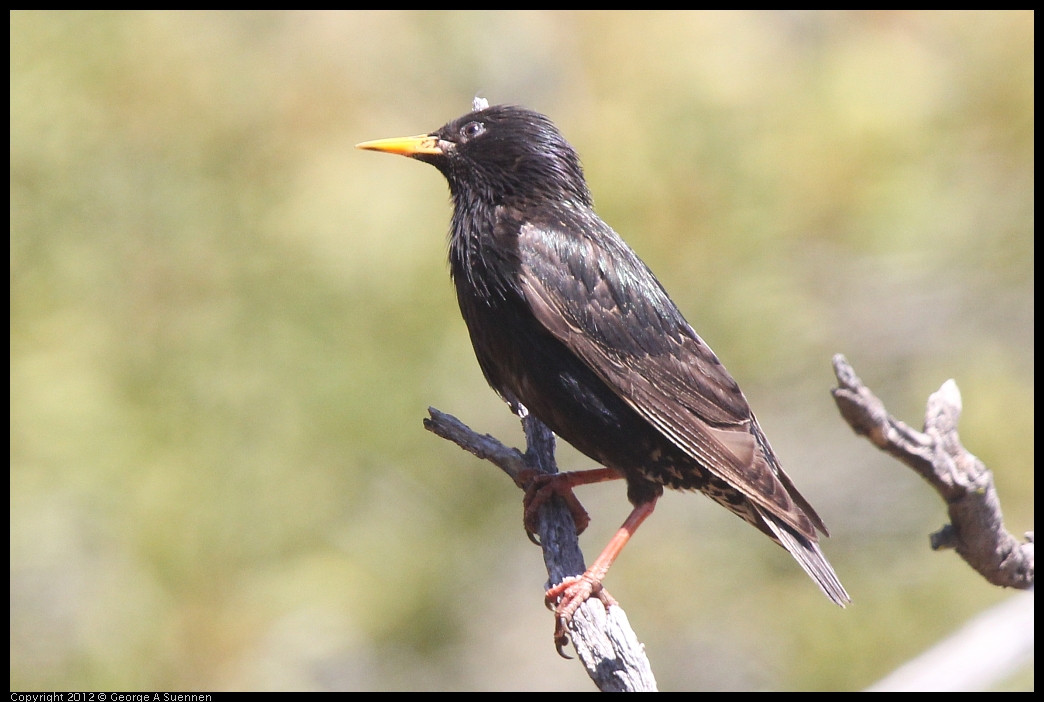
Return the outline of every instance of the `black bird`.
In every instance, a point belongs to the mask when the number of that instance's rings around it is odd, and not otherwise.
[[[521,404],[557,434],[606,469],[561,474],[526,493],[530,504],[537,488],[566,492],[576,485],[624,477],[634,511],[589,570],[548,590],[547,601],[556,603],[556,644],[565,644],[565,626],[579,605],[593,594],[611,603],[600,582],[631,534],[652,511],[664,487],[698,490],[757,528],[789,552],[835,604],[843,606],[851,600],[818,545],[816,529],[827,535],[823,522],[782,469],[737,383],[682,315],[651,271],[616,233],[595,214],[578,155],[547,117],[517,106],[486,106],[476,99],[476,109],[429,134],[361,143],[358,148],[405,155],[435,166],[447,178],[454,203],[448,254],[459,305],[486,381],[510,404]]]

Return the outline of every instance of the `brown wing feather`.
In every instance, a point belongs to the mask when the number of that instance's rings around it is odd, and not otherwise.
[[[560,233],[555,227],[526,224],[519,229],[520,286],[536,318],[601,377],[618,395],[665,436],[704,467],[740,491],[754,503],[815,542],[815,527],[825,531],[819,518],[778,465],[739,388],[708,346],[696,335],[647,268],[613,232],[610,247],[602,239],[598,247],[580,238]],[[561,275],[562,267],[580,268],[567,278]],[[580,255],[568,250],[579,246],[589,249]]]

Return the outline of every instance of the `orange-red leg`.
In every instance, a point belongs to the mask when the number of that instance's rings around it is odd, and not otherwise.
[[[554,610],[556,618],[555,642],[561,655],[563,646],[569,642],[566,628],[576,610],[593,595],[597,596],[607,608],[616,603],[601,584],[610,567],[638,527],[654,510],[658,498],[636,506],[621,527],[591,566],[581,576],[571,576],[549,589],[545,595],[545,601],[550,608],[552,603],[557,603]]]
[[[621,479],[625,476],[610,468],[592,470],[549,474],[531,470],[523,471],[518,480],[526,491],[523,502],[524,510],[524,526],[529,537],[536,543],[534,535],[537,531],[539,508],[554,494],[560,495],[566,502],[574,519],[577,533],[582,533],[591,520],[586,511],[572,492],[572,488],[582,485]]]

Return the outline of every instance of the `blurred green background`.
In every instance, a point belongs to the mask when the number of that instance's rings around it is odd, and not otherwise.
[[[1009,529],[1019,535],[1033,525],[1033,13],[74,13],[14,12],[11,16],[11,679],[12,689],[592,689],[580,666],[555,654],[540,555],[521,530],[520,492],[498,471],[421,429],[430,404],[519,446],[518,424],[482,379],[454,299],[444,258],[449,196],[443,177],[427,165],[353,149],[359,141],[430,131],[468,110],[474,95],[529,106],[550,115],[582,156],[599,213],[638,251],[743,387],[787,469],[833,531],[824,548],[855,601],[844,611],[831,605],[784,551],[700,495],[669,493],[612,570],[606,584],[626,608],[663,689],[855,689],[872,682],[1009,594],[987,585],[952,553],[930,553],[926,536],[946,522],[943,504],[917,477],[851,433],[832,404],[831,354],[842,351],[895,415],[919,427],[927,396],[952,376],[963,391],[962,440],[994,470]],[[630,510],[622,483],[581,490],[594,521],[581,542],[591,559]],[[591,462],[563,446],[562,466],[589,469]],[[1004,685],[1032,688],[1032,668]]]

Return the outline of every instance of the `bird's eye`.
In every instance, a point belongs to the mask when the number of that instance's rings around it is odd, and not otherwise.
[[[470,139],[482,134],[485,130],[485,126],[480,122],[474,121],[466,124],[461,128],[460,133],[464,139]]]

